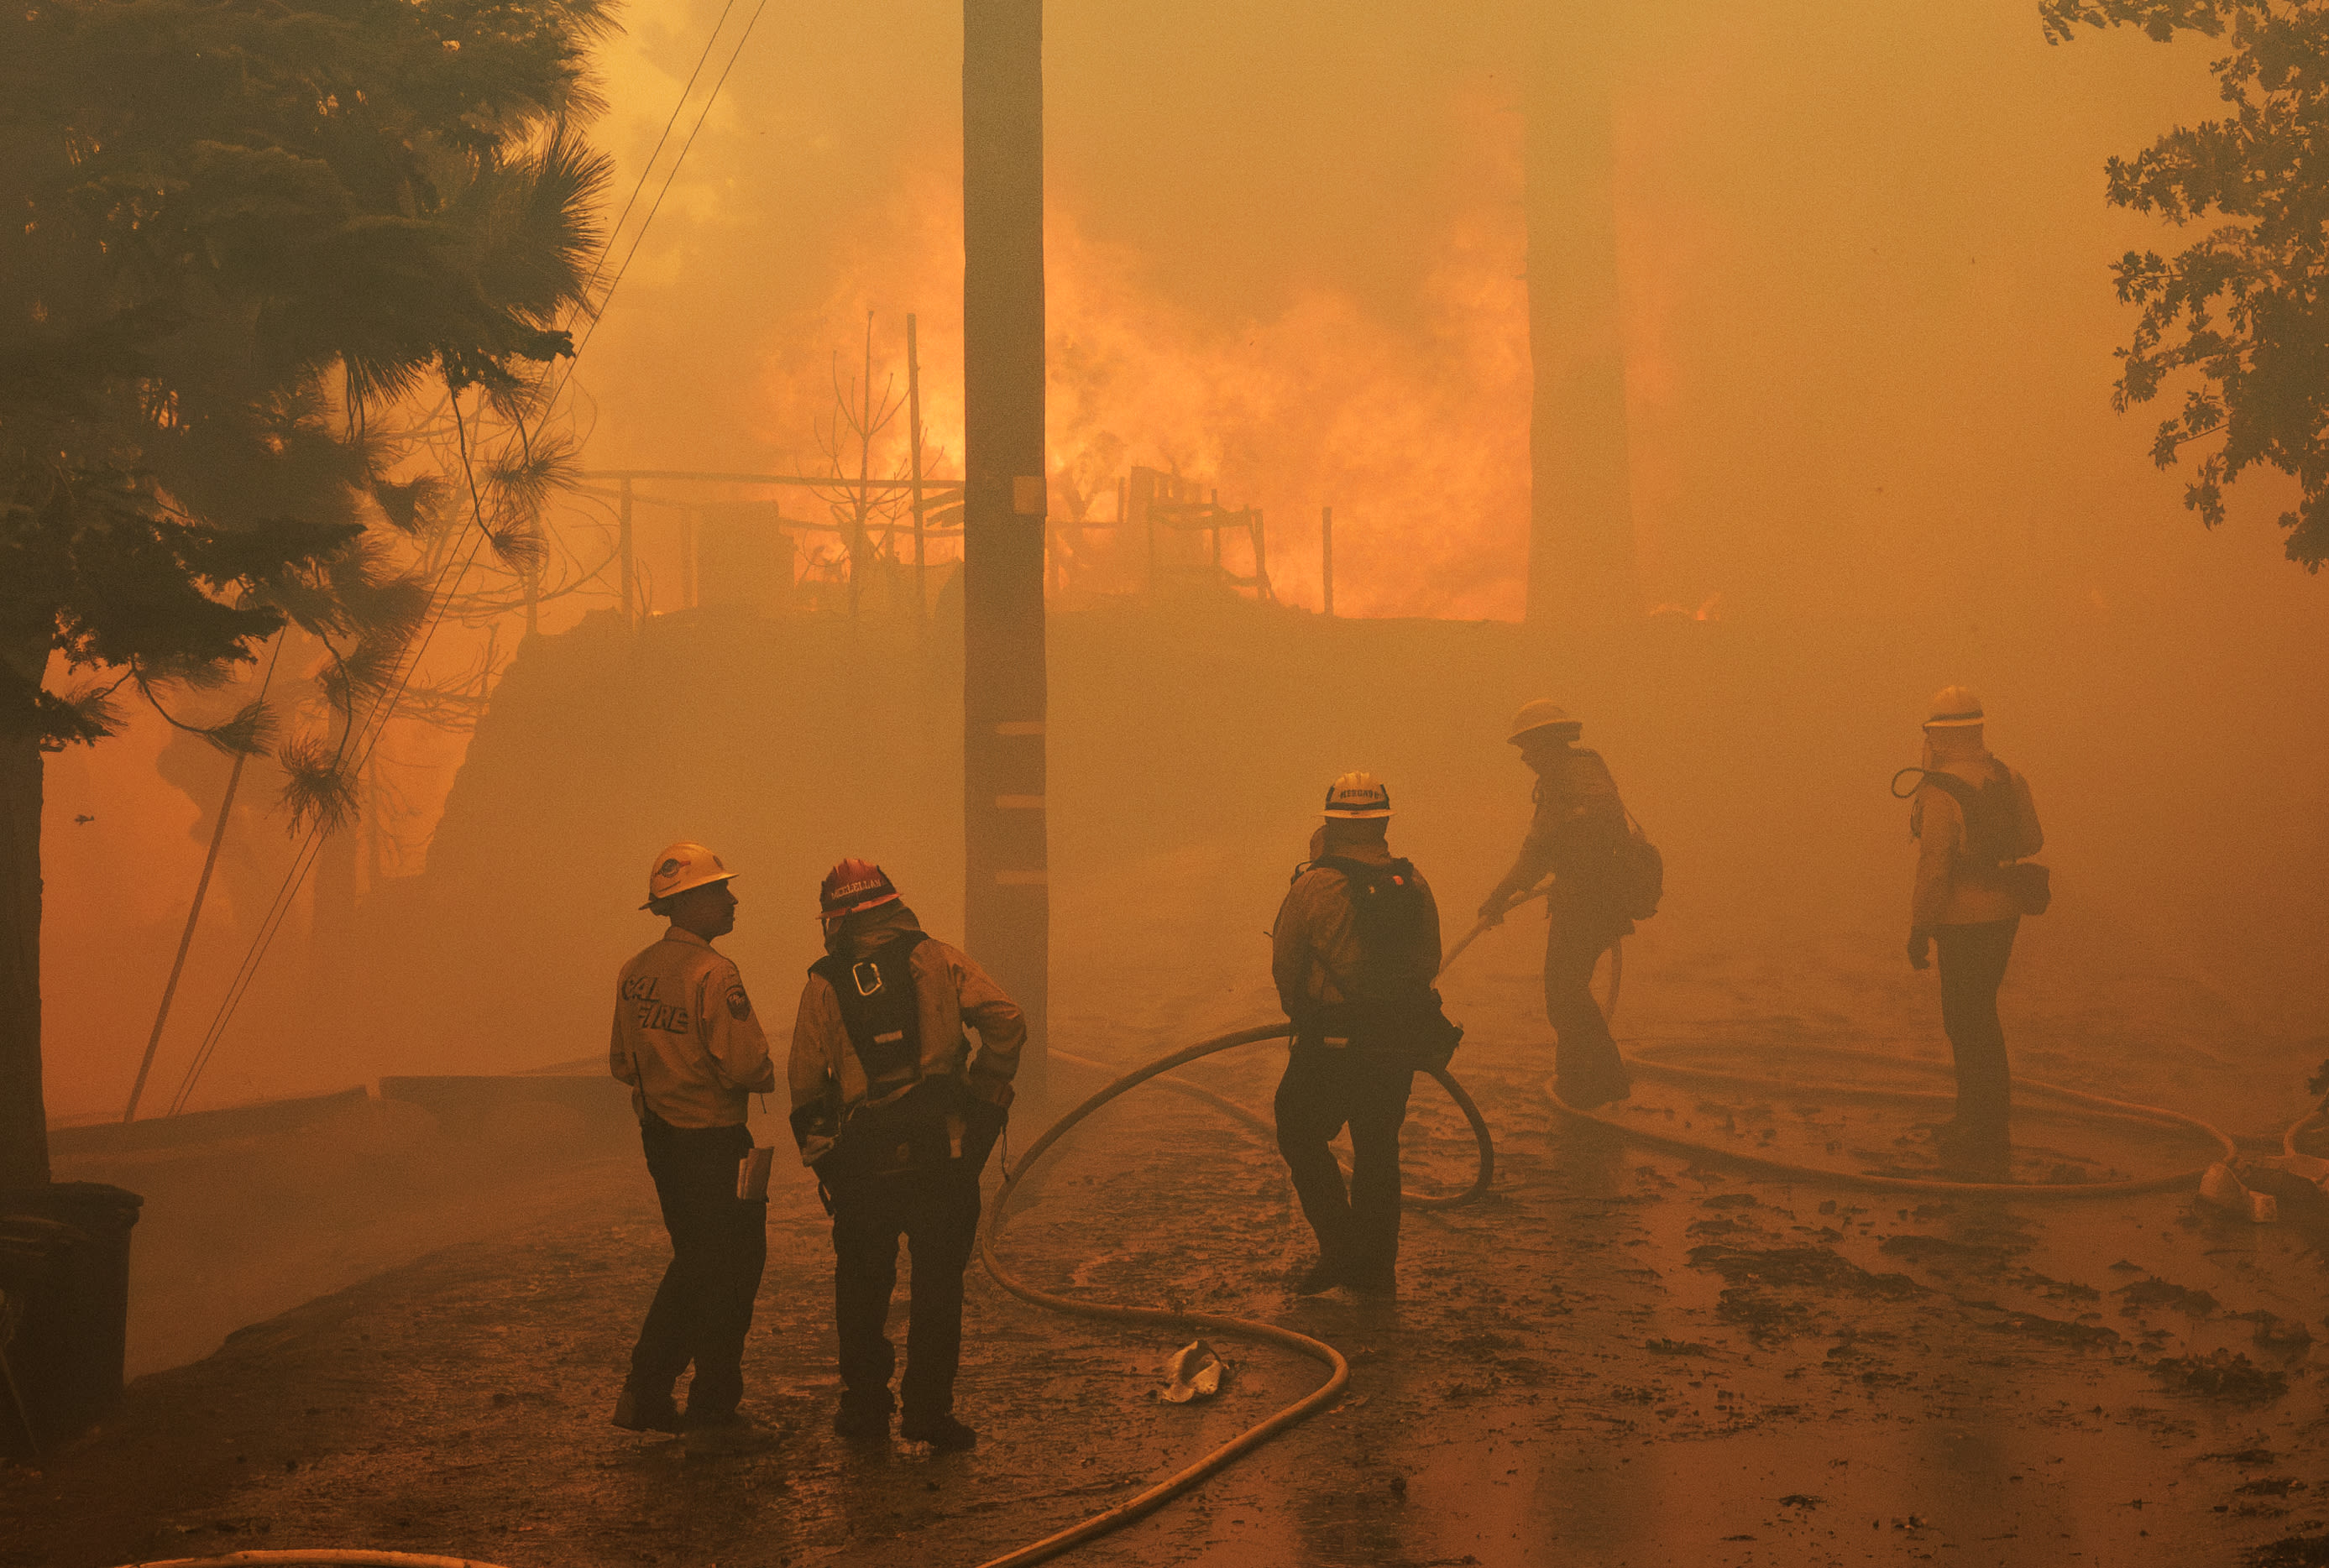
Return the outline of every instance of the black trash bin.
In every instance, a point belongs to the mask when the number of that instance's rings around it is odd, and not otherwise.
[[[9,1299],[5,1319],[14,1324],[7,1344],[0,1347],[15,1397],[0,1387],[0,1433],[9,1452],[26,1457],[88,1429],[118,1400],[124,1381],[130,1235],[144,1200],[137,1195],[105,1183],[71,1182],[0,1191],[0,1289]]]

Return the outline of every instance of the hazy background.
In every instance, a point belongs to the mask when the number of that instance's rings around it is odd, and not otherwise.
[[[1053,628],[1053,873],[1062,1031],[1105,1032],[1115,965],[1188,973],[1193,995],[1259,972],[1259,941],[1325,778],[1358,765],[1385,772],[1404,812],[1396,831],[1459,912],[1502,870],[1528,808],[1499,723],[1527,695],[1572,699],[1674,868],[1637,981],[1740,954],[1798,988],[1899,964],[1909,847],[1883,778],[1914,760],[1924,697],[1961,679],[1989,698],[1993,745],[2034,782],[2062,902],[2025,934],[2025,983],[2171,982],[2252,1049],[2275,1093],[2329,1021],[2329,708],[2318,679],[2329,589],[2281,559],[2273,487],[2247,484],[2224,530],[2204,532],[2145,456],[2153,417],[2111,412],[2112,352],[2130,327],[2106,268],[2126,248],[2178,239],[2102,203],[2102,162],[2212,108],[2207,48],[2099,34],[2048,49],[2029,0],[1919,7],[1631,5],[1613,95],[1633,500],[1645,615],[1638,631],[1592,647],[1535,641],[1509,624],[1331,624],[1221,606],[1111,601],[1143,587],[1136,564],[1091,543]],[[1516,622],[1526,559],[1528,371],[1518,5],[1420,18],[1381,7],[1213,3],[1053,6],[1046,42],[1053,515],[1077,517],[1096,475],[1169,465],[1266,512],[1279,596],[1315,606],[1318,507],[1335,507],[1338,607],[1345,615]],[[528,644],[475,741],[401,725],[383,746],[394,790],[380,845],[354,840],[328,908],[288,921],[193,1103],[332,1087],[394,1070],[508,1070],[602,1049],[606,976],[652,933],[635,884],[667,839],[704,836],[748,870],[733,952],[778,1023],[814,945],[813,878],[842,852],[886,855],[934,925],[959,920],[958,801],[947,631],[665,615],[629,653],[600,625]],[[590,465],[763,471],[818,463],[816,433],[873,315],[875,380],[902,367],[903,315],[919,314],[926,414],[943,474],[959,465],[958,6],[936,3],[819,7],[770,2],[578,369],[573,417]],[[52,1113],[118,1113],[175,944],[227,763],[146,724],[123,740],[50,759],[44,970]],[[291,853],[253,770],[156,1073],[165,1090],[183,1074]],[[604,62],[613,107],[595,128],[631,187],[720,11],[638,6]],[[675,514],[641,508],[640,549],[664,611],[679,574]],[[542,622],[560,633],[591,605],[563,601]]]

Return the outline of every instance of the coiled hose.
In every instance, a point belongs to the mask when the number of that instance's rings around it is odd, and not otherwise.
[[[1039,1289],[1018,1277],[1002,1261],[996,1245],[1014,1189],[1040,1158],[1076,1125],[1126,1092],[1191,1062],[1238,1047],[1287,1037],[1290,1027],[1281,1023],[1233,1031],[1171,1054],[1113,1081],[1052,1123],[1004,1173],[1003,1185],[981,1227],[980,1253],[988,1272],[1004,1289],[1031,1303],[1079,1318],[1213,1332],[1279,1346],[1325,1364],[1330,1375],[1316,1389],[1173,1475],[1102,1513],[981,1564],[981,1568],[1010,1568],[1042,1561],[1144,1516],[1334,1401],[1348,1383],[1349,1365],[1334,1347],[1320,1339],[1257,1319],[1229,1315],[1089,1301]],[[1407,1200],[1422,1206],[1446,1207],[1472,1201],[1486,1190],[1493,1176],[1493,1145],[1486,1123],[1468,1094],[1444,1068],[1430,1074],[1447,1092],[1472,1126],[1479,1153],[1477,1175],[1469,1188],[1447,1197],[1417,1196]],[[1223,1109],[1248,1125],[1268,1131],[1268,1124],[1241,1106],[1185,1080],[1169,1081],[1174,1088]]]
[[[2086,1183],[1982,1182],[1882,1175],[1801,1165],[1705,1144],[1570,1106],[1558,1094],[1556,1080],[1547,1079],[1543,1090],[1555,1111],[1569,1118],[1608,1128],[1625,1141],[1694,1158],[1711,1158],[1770,1178],[1883,1191],[2007,1195],[2036,1198],[2093,1198],[2173,1190],[2196,1185],[2206,1164],[2156,1177]],[[1706,1047],[1674,1046],[1638,1049],[1625,1064],[1636,1075],[1701,1086],[1741,1089],[1784,1098],[1953,1106],[1954,1094],[1806,1083],[1671,1065],[1665,1057],[1706,1051]],[[2016,1088],[2047,1098],[2098,1110],[2115,1119],[2192,1130],[2214,1141],[2220,1151],[2213,1159],[2233,1160],[2238,1150],[2231,1138],[2208,1122],[2179,1112],[2106,1097],[2016,1075],[2010,1080]],[[1825,1047],[1788,1047],[1758,1051],[1767,1058],[1776,1054],[1902,1068],[1929,1066],[1879,1052]]]

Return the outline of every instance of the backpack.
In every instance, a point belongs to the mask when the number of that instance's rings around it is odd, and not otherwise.
[[[1957,856],[1961,863],[1976,871],[1994,873],[2027,915],[2043,915],[2051,904],[2051,876],[2047,868],[2037,863],[2018,861],[2019,809],[2010,768],[1999,762],[1991,776],[1976,786],[1943,769],[1901,770],[1920,773],[1923,783],[1930,784],[1950,795],[1959,807],[1965,822],[1965,842]],[[1921,817],[1911,825],[1920,836]]]
[[[1628,920],[1638,921],[1654,917],[1663,896],[1663,857],[1636,819],[1627,813],[1627,836],[1611,853],[1611,892],[1620,910]]]
[[[1385,983],[1381,978],[1392,954],[1419,944],[1431,934],[1431,916],[1410,861],[1400,859],[1380,864],[1337,857],[1322,857],[1313,865],[1336,871],[1345,878],[1353,907],[1353,931],[1361,950],[1362,972],[1356,977],[1333,976],[1348,1000],[1328,1006],[1319,1029],[1323,1036],[1346,1038],[1353,1048],[1404,1059],[1419,1071],[1444,1070],[1465,1031],[1445,1017],[1440,994],[1426,983],[1403,981]]]
[[[1966,861],[1980,869],[1991,869],[2013,859],[2018,834],[2018,812],[2010,772],[2002,765],[1978,787],[1945,770],[1923,770],[1923,782],[1939,788],[1957,803],[1965,822],[1965,842],[1960,854]]]
[[[922,932],[908,932],[854,962],[832,953],[809,967],[833,987],[848,1039],[868,1080],[866,1098],[844,1114],[837,1102],[837,1088],[802,1111],[830,1126],[834,1143],[815,1167],[822,1179],[885,1174],[932,1166],[958,1157],[962,1102],[968,1098],[954,1077],[924,1078],[918,999],[910,968],[912,953],[929,937]]]

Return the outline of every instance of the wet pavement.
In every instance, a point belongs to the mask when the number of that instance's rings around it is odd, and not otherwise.
[[[2068,1202],[1869,1193],[1749,1178],[1559,1119],[1541,1094],[1549,1055],[1529,1017],[1525,963],[1505,953],[1465,982],[1469,1038],[1456,1064],[1498,1134],[1497,1187],[1475,1207],[1409,1215],[1397,1300],[1294,1299],[1286,1282],[1309,1253],[1274,1150],[1200,1103],[1147,1089],[1098,1116],[1030,1181],[1004,1246],[1034,1283],[1101,1298],[1262,1316],[1332,1341],[1354,1365],[1344,1401],[1179,1502],[1068,1560],[1121,1564],[2234,1563],[2258,1548],[2329,1533],[2329,1421],[2316,1369],[2326,1276],[2315,1235],[2216,1218],[2180,1193]],[[771,1430],[760,1450],[722,1454],[605,1423],[628,1344],[665,1254],[636,1153],[568,1143],[522,1187],[478,1177],[475,1235],[238,1333],[210,1358],[138,1380],[118,1418],[38,1471],[0,1470],[0,1566],[78,1568],[233,1549],[334,1545],[470,1554],[510,1568],[974,1564],[1117,1502],[1314,1386],[1315,1364],[1214,1335],[1231,1372],[1216,1400],[1161,1405],[1159,1363],[1187,1337],[1067,1319],[1020,1304],[973,1266],[961,1412],[984,1435],[971,1454],[850,1446],[826,1426],[834,1392],[825,1219],[803,1180],[776,1185],[768,1275],[747,1360],[748,1410]],[[1648,1083],[1614,1115],[1764,1150],[1913,1168],[1924,1141],[1909,1112]],[[1262,994],[1227,969],[1188,986],[1205,1001],[1107,1020],[1061,1009],[1061,1044],[1124,1065],[1264,1014]],[[2023,1165],[2105,1174],[2191,1160],[2195,1144],[2125,1126],[2032,1122]],[[1462,1119],[1426,1084],[1407,1131],[1411,1184],[1461,1182],[1471,1147]],[[2065,1063],[2134,1098],[2179,1094],[2191,1063],[2131,1052],[2106,1013],[2089,1025],[2119,1054],[2063,1052]],[[1740,1038],[1869,1041],[1866,997],[1825,1020],[1798,1010],[1750,1016],[1732,998],[1726,1029]],[[1245,1104],[1266,1108],[1280,1054],[1261,1045],[1188,1070]],[[1656,1038],[1693,1038],[1674,1015],[1716,1011],[1683,978],[1632,1027]],[[404,1130],[406,1168],[430,1169],[428,1132]],[[1063,1096],[1101,1080],[1055,1065]],[[2278,1561],[2329,1562],[2329,1547],[2305,1546]]]

